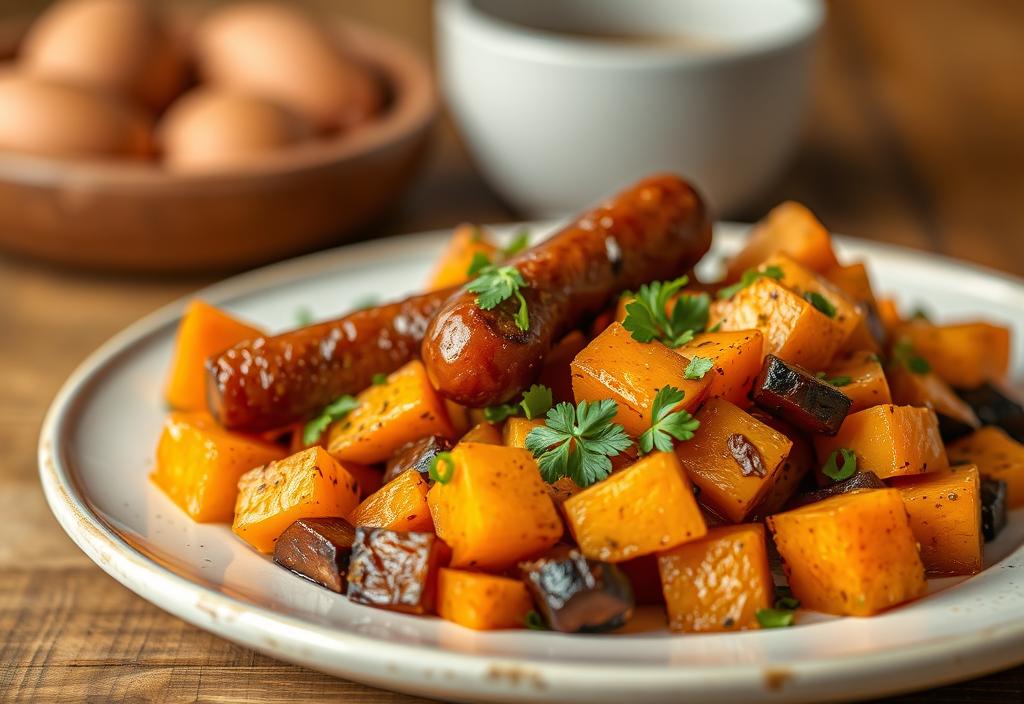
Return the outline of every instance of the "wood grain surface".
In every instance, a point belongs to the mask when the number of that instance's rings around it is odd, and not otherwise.
[[[0,255],[0,511],[5,528],[0,557],[0,702],[287,702],[341,700],[349,702],[415,702],[413,698],[377,690],[269,659],[200,631],[137,598],[99,570],[64,536],[46,508],[36,477],[35,446],[41,419],[51,398],[77,363],[107,337],[142,315],[211,281],[207,279],[141,279],[86,276]],[[846,0],[834,3],[819,52],[815,99],[802,148],[785,175],[738,217],[752,219],[783,198],[806,201],[835,231],[949,254],[1024,276],[1024,96],[1019,75],[1024,63],[1024,3],[1008,0]],[[447,123],[439,132],[434,153],[412,192],[367,237],[453,225],[461,221],[503,221],[514,217],[478,178]],[[413,0],[349,0],[343,11],[404,37],[429,53],[430,5]],[[1024,702],[1024,667],[966,683],[893,699],[900,703]],[[42,4],[35,0],[4,0],[0,11],[30,9]]]

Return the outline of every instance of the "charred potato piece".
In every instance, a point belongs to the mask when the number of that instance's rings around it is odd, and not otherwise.
[[[1024,407],[1001,391],[998,387],[989,382],[975,388],[966,390],[958,388],[957,393],[973,410],[983,425],[994,425],[1000,427],[1018,442],[1024,442]]]
[[[439,435],[432,435],[407,444],[398,450],[394,456],[387,462],[383,478],[385,484],[396,478],[411,468],[424,475],[428,475],[431,462],[436,455],[451,449],[452,445],[451,440]]]
[[[521,563],[520,568],[523,578],[531,592],[543,618],[551,629],[562,632],[597,632],[615,629],[623,625],[631,618],[635,604],[632,586],[625,574],[614,564],[587,559],[575,548],[559,547],[537,560]]]
[[[450,551],[447,545],[431,532],[403,532],[377,528],[360,528],[356,529],[349,566],[347,595],[350,601],[390,610],[419,615],[433,613],[437,586],[438,570],[449,563]]]
[[[275,543],[274,562],[301,576],[336,592],[345,591],[349,559],[355,536],[355,528],[342,518],[327,517],[300,519],[287,528]]]
[[[994,540],[1007,524],[1007,485],[1005,481],[997,480],[987,476],[982,476],[980,486],[981,509],[982,519],[982,530],[985,542],[990,542]]]
[[[787,509],[795,508],[827,499],[833,496],[863,489],[879,489],[887,487],[878,476],[872,472],[858,472],[849,478],[818,489],[802,493],[794,497],[788,505]]]
[[[751,394],[752,400],[759,406],[805,431],[833,436],[839,429],[848,412],[852,401],[837,388],[797,365],[785,361],[771,354],[767,354]]]

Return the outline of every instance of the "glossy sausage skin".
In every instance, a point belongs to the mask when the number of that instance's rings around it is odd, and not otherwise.
[[[371,385],[373,374],[391,372],[417,356],[426,326],[453,290],[448,289],[409,298],[403,301],[354,312],[344,317],[273,336],[260,337],[240,344],[207,360],[207,395],[210,412],[228,429],[253,432],[276,429],[307,419],[343,394],[354,394]]]
[[[710,248],[711,227],[705,204],[693,186],[675,175],[660,175],[646,178],[580,218],[549,239],[515,257],[510,263],[518,268],[528,286],[523,292],[529,306],[530,329],[521,332],[514,324],[515,299],[508,299],[490,312],[476,306],[475,294],[463,291],[452,297],[430,325],[423,344],[422,357],[434,386],[447,398],[473,408],[494,405],[510,400],[534,380],[551,345],[584,320],[602,310],[620,292],[653,280],[674,278],[691,269]]]

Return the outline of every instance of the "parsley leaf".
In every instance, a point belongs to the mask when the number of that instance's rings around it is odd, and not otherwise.
[[[821,371],[816,374],[816,378],[817,378],[833,386],[838,387],[849,385],[852,381],[852,377],[845,375],[841,375],[829,378],[824,371]]]
[[[780,267],[776,265],[766,266],[763,270],[757,269],[749,269],[743,272],[739,281],[718,291],[717,297],[724,300],[730,298],[738,292],[752,284],[760,278],[771,278],[777,280],[783,279],[784,273]]]
[[[593,403],[583,400],[576,407],[564,401],[547,412],[545,425],[533,429],[526,437],[526,447],[537,459],[541,474],[546,482],[551,483],[566,475],[583,489],[607,477],[612,469],[610,458],[629,448],[633,443],[619,424],[613,422],[618,406],[612,399],[604,399]]]
[[[534,384],[523,394],[523,398],[520,405],[527,419],[532,420],[544,416],[551,408],[553,404],[553,392],[549,387],[538,384]]]
[[[855,454],[852,450],[845,448],[841,448],[832,452],[827,459],[822,469],[822,473],[834,481],[838,482],[852,477],[857,472],[857,459]],[[837,461],[840,456],[842,459],[842,466],[838,465]]]
[[[507,299],[515,296],[519,302],[519,308],[514,319],[518,329],[525,331],[530,327],[526,301],[520,289],[526,287],[526,283],[518,269],[511,266],[498,267],[488,263],[476,269],[475,265],[480,261],[475,254],[473,262],[470,267],[470,273],[476,272],[477,277],[467,285],[466,290],[477,294],[476,303],[482,310],[491,310]]]
[[[350,395],[343,395],[323,409],[320,414],[306,423],[303,429],[303,441],[305,445],[312,445],[318,442],[323,433],[332,422],[342,419],[359,405],[358,399]]]
[[[830,318],[834,318],[837,312],[835,306],[821,294],[815,291],[806,291],[803,296],[814,308],[825,315]]]
[[[499,423],[512,416],[516,415],[519,409],[518,405],[506,404],[502,404],[496,406],[486,407],[483,412],[484,419],[490,423]]]
[[[380,298],[375,294],[366,294],[356,299],[352,307],[352,311],[360,311],[375,307],[379,304]]]
[[[928,374],[931,370],[931,365],[927,360],[917,354],[913,348],[911,343],[908,339],[904,338],[899,340],[893,345],[891,358],[898,363],[902,364],[913,373],[920,374]]]
[[[519,253],[524,250],[529,246],[530,236],[529,230],[525,228],[521,228],[515,235],[513,239],[502,251],[503,256],[507,259]]]
[[[778,587],[777,596],[772,608],[756,610],[756,618],[762,628],[775,628],[792,626],[795,620],[795,612],[800,606],[800,602],[792,596],[790,589],[786,587]]]
[[[685,393],[680,389],[670,386],[666,386],[658,390],[652,406],[652,426],[639,437],[638,444],[642,453],[649,453],[655,448],[661,451],[671,451],[673,447],[672,438],[681,441],[691,440],[700,423],[685,410],[674,411],[673,409],[684,399]]]
[[[375,373],[372,377],[371,381],[373,385],[382,385],[386,384],[388,379],[388,375],[384,373]]]
[[[305,327],[310,325],[314,322],[314,317],[311,309],[306,306],[302,306],[295,310],[295,324],[299,327]]]
[[[690,361],[684,373],[684,379],[691,380],[697,380],[702,379],[707,372],[714,366],[714,360],[706,357],[694,356]]]
[[[641,286],[633,301],[626,306],[626,317],[622,324],[635,340],[646,343],[656,338],[670,348],[676,348],[692,340],[695,334],[703,329],[708,322],[710,298],[707,294],[681,295],[674,302],[671,313],[668,313],[668,303],[688,282],[688,277],[684,276],[671,281],[657,281]]]
[[[474,253],[466,272],[468,277],[474,277],[483,269],[491,265],[492,263],[490,257],[485,253],[479,251]]]
[[[455,472],[455,464],[450,452],[440,452],[431,459],[428,470],[428,475],[431,480],[441,484],[446,484],[450,482]]]

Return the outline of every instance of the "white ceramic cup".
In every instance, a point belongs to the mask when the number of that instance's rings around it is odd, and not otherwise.
[[[577,210],[647,174],[670,170],[688,176],[722,214],[742,206],[777,175],[797,141],[807,100],[812,41],[824,17],[821,0],[438,0],[436,12],[440,73],[450,109],[477,164],[494,188],[514,206],[529,216],[551,216]],[[599,35],[654,35],[692,38],[692,42],[630,42],[610,40]]]

